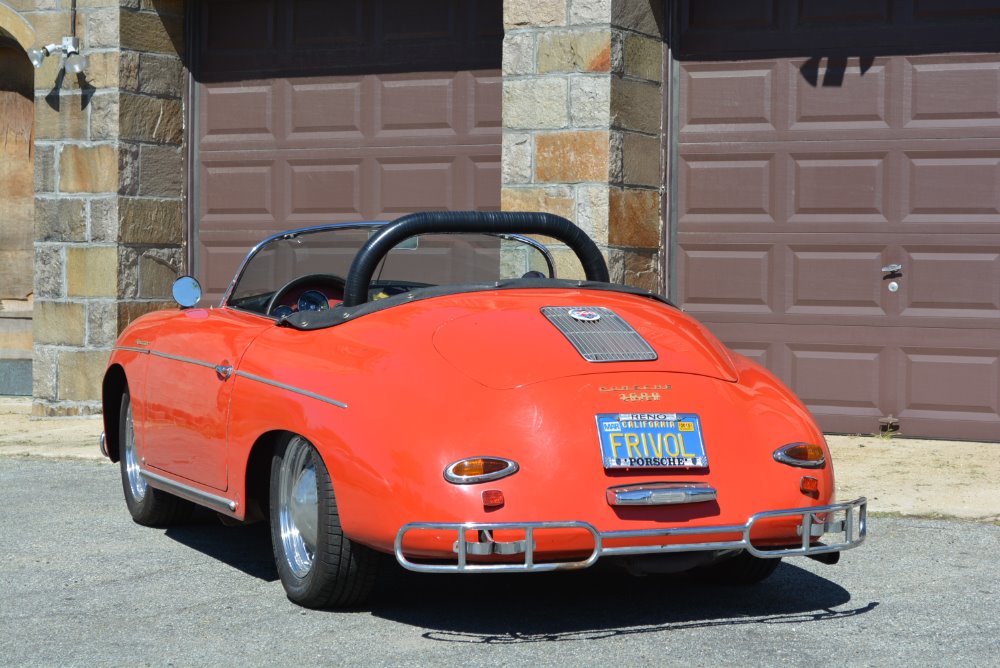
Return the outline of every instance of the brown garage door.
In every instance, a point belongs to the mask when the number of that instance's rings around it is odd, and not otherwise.
[[[828,432],[877,432],[880,418],[892,416],[906,436],[1000,440],[1000,54],[995,53],[1000,26],[1000,4],[970,0],[812,1],[685,0],[678,11],[679,47],[676,154],[677,295],[682,303],[736,349],[766,364],[798,392]],[[901,264],[898,274],[882,268]]]
[[[203,1],[193,9],[194,133],[196,140],[192,194],[194,201],[194,265],[211,301],[220,297],[247,249],[263,236],[279,230],[333,222],[390,218],[421,209],[498,209],[500,197],[500,73],[503,7],[500,0],[411,2],[407,0],[293,1],[265,0]]]

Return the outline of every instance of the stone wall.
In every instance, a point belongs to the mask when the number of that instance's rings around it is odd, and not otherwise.
[[[542,210],[568,217],[588,233],[605,251],[614,280],[654,290],[662,289],[659,251],[664,236],[660,202],[663,182],[661,140],[663,108],[663,20],[661,3],[647,0],[506,0],[504,8],[502,203],[504,210]],[[563,276],[578,276],[578,266],[560,253],[557,262]]]
[[[50,416],[94,413],[100,410],[100,385],[109,352],[120,330],[138,315],[163,305],[182,260],[183,130],[181,51],[183,47],[183,2],[149,0],[79,0],[75,28],[89,62],[82,76],[65,74],[58,56],[49,56],[35,75],[35,298],[33,387],[35,415]],[[70,30],[70,3],[59,0],[38,0],[15,7],[35,28],[37,45],[59,42]]]

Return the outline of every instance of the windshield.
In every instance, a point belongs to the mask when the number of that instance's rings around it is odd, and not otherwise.
[[[294,232],[271,239],[250,256],[225,302],[228,306],[274,317],[281,317],[302,310],[322,310],[335,307],[343,297],[343,284],[356,253],[382,225],[369,223]],[[453,284],[472,284],[527,276],[555,277],[540,243],[514,235],[462,234],[429,234],[407,239],[385,255],[372,280],[368,299],[378,299],[427,286]]]

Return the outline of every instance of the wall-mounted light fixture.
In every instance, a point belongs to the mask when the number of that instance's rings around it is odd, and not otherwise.
[[[56,53],[63,53],[63,65],[68,73],[77,74],[83,72],[88,63],[87,56],[80,54],[80,43],[78,37],[62,37],[62,44],[52,44],[39,48],[32,48],[27,51],[28,56],[35,68],[40,68],[45,58]]]

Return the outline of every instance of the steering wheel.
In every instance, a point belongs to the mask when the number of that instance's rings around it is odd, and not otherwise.
[[[288,295],[292,290],[303,285],[308,285],[312,287],[327,286],[332,292],[328,297],[342,298],[345,284],[345,280],[337,275],[327,274],[308,274],[291,279],[274,293],[268,302],[265,311],[266,315],[271,315],[274,309],[281,304],[282,299]]]

